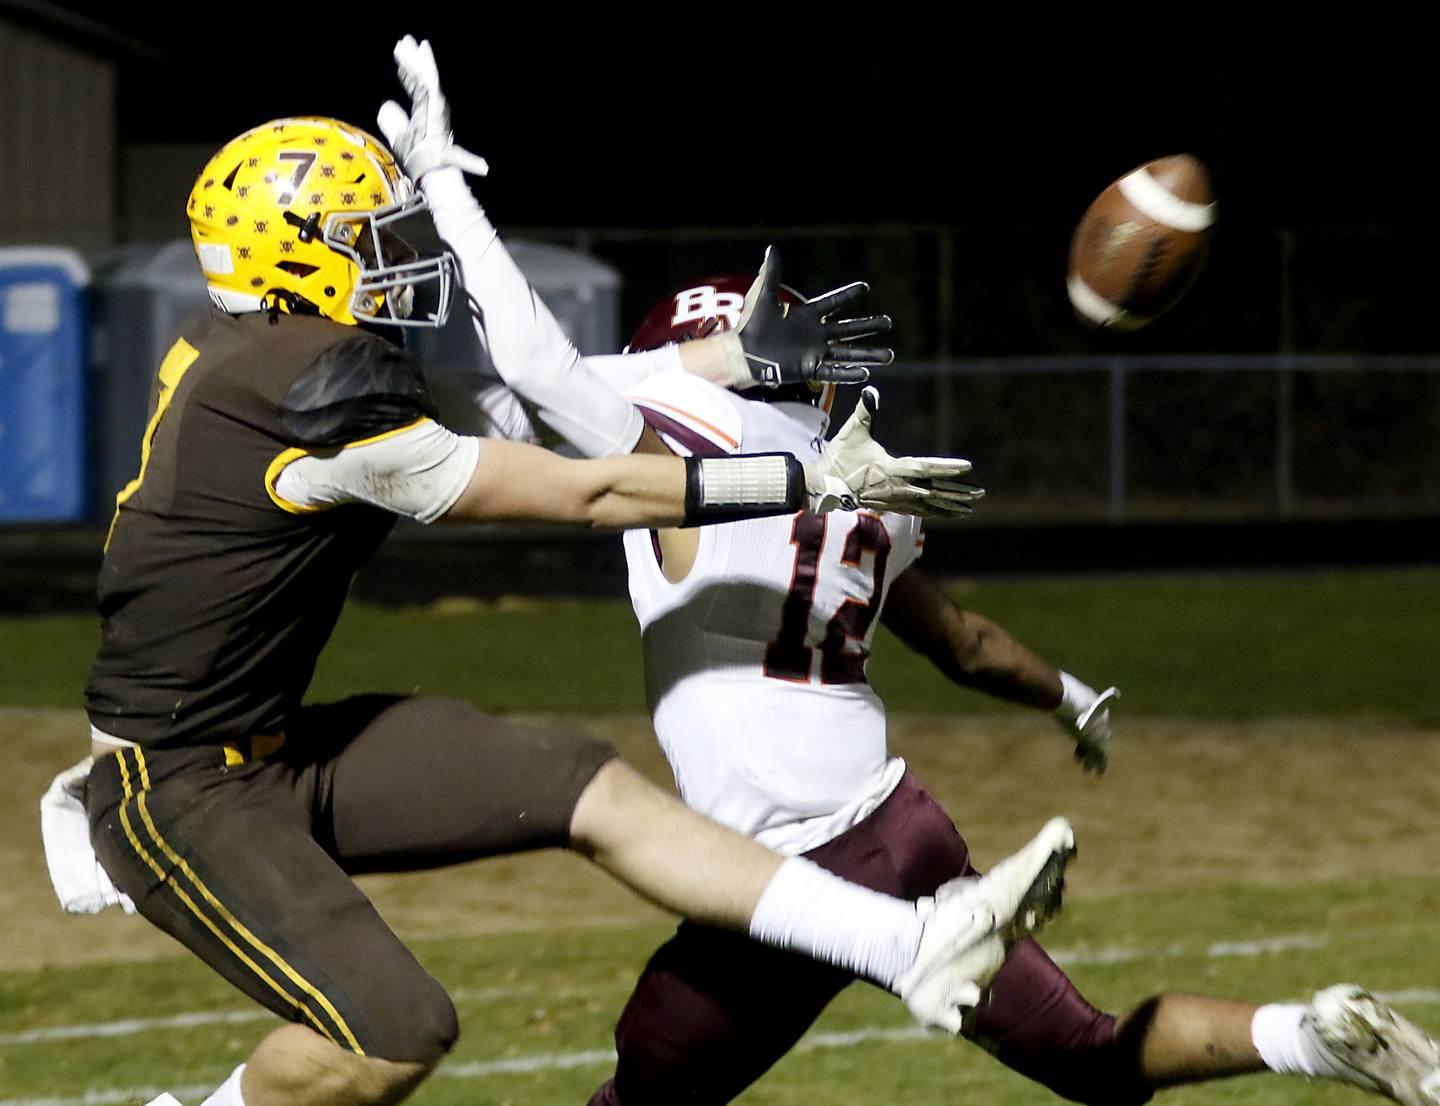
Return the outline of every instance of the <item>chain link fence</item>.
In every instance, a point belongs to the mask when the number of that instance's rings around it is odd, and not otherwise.
[[[1097,333],[1077,324],[1063,290],[1069,231],[1064,227],[896,225],[865,226],[564,230],[528,227],[516,236],[560,242],[597,255],[624,274],[620,329],[623,336],[664,295],[703,276],[754,269],[770,242],[783,247],[786,281],[811,294],[862,277],[873,291],[853,310],[891,312],[899,362],[876,375],[883,397],[880,433],[897,451],[968,455],[988,492],[985,518],[996,521],[1270,520],[1416,517],[1440,513],[1440,363],[1430,326],[1429,292],[1415,283],[1407,258],[1434,246],[1426,233],[1401,236],[1379,230],[1251,231],[1221,227],[1203,277],[1172,313],[1138,334]]]
[[[1391,355],[1154,355],[1002,358],[902,362],[884,371],[879,431],[896,451],[967,455],[989,494],[984,510],[991,521],[1273,520],[1277,519],[1440,515],[1440,357]]]

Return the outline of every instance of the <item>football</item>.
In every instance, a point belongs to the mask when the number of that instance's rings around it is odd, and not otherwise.
[[[1192,284],[1205,263],[1217,209],[1208,173],[1197,157],[1182,153],[1147,162],[1110,184],[1087,208],[1072,237],[1066,289],[1079,318],[1088,325],[1136,331],[1172,307]]]

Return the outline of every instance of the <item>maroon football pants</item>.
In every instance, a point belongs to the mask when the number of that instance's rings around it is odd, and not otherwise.
[[[590,1099],[590,1106],[727,1103],[757,1079],[799,1040],[834,996],[856,978],[853,974],[716,929],[685,923],[650,959],[618,1023],[615,1035],[618,1057],[615,1075]],[[1126,1106],[1146,1101],[1151,1094],[1133,1064],[1114,1046],[1115,1019],[1093,1008],[1034,940],[1027,940],[1013,947],[976,1016],[970,1035],[1006,1065],[1072,1100]],[[805,856],[854,883],[906,899],[928,894],[950,878],[975,874],[966,843],[940,805],[908,773],[893,793],[867,820]]]

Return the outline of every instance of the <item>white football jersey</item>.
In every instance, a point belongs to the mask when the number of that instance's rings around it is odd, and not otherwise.
[[[650,530],[629,531],[624,536],[632,601],[642,632],[648,701],[657,735],[688,805],[784,854],[805,852],[844,832],[870,814],[897,785],[906,765],[888,754],[883,704],[865,680],[865,664],[885,590],[919,555],[923,540],[919,519],[890,513],[837,511],[773,517],[702,527],[695,564],[683,582],[671,584],[661,571],[658,544]],[[649,422],[680,454],[786,451],[805,459],[818,452],[825,416],[809,404],[751,402],[686,373],[662,373],[640,382],[626,392]]]

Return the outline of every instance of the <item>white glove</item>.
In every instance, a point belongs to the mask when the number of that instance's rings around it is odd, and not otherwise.
[[[455,144],[450,125],[448,107],[440,88],[437,66],[428,40],[418,42],[408,34],[396,44],[394,55],[400,80],[411,100],[411,110],[408,114],[397,102],[387,101],[376,116],[380,129],[410,178],[417,182],[431,169],[453,166],[477,176],[486,176],[489,166],[484,159]]]
[[[866,387],[849,419],[825,446],[821,455],[804,466],[809,510],[815,513],[862,508],[903,513],[924,518],[971,514],[969,504],[985,495],[982,488],[955,479],[971,471],[971,462],[962,458],[939,458],[893,457],[870,436],[871,421],[880,401],[876,387]]]
[[[88,757],[55,776],[40,803],[42,837],[46,860],[54,889],[63,909],[69,913],[94,914],[108,906],[119,905],[128,913],[136,913],[133,902],[116,888],[96,857],[90,839],[89,820],[84,803],[84,787],[94,761]]]
[[[1120,698],[1119,690],[1114,685],[1100,694],[1065,671],[1060,673],[1063,690],[1062,701],[1054,713],[1058,722],[1076,741],[1075,756],[1086,771],[1102,776],[1108,766],[1108,746],[1111,735],[1109,703]]]

